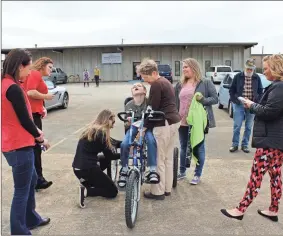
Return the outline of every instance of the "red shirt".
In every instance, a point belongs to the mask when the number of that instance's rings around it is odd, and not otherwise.
[[[1,106],[2,122],[2,152],[8,152],[17,149],[21,148],[35,145],[35,140],[33,136],[23,128],[16,114],[10,101],[7,99],[6,94],[7,91],[11,85],[16,84],[10,76],[6,75],[4,79],[2,79],[1,97],[2,107]],[[25,99],[28,111],[32,120],[32,113],[30,104],[28,98],[26,94],[23,89],[23,94]]]
[[[48,93],[48,89],[47,86],[42,78],[42,76],[40,72],[35,70],[32,70],[26,80],[23,84],[23,86],[26,92],[30,91],[31,90],[36,90],[41,93],[43,94],[47,94]],[[38,99],[34,99],[28,96],[29,101],[31,105],[32,113],[36,113],[43,114],[43,110],[44,100]]]

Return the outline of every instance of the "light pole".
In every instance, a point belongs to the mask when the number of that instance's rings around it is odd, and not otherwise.
[[[263,59],[264,47],[264,46],[262,46],[262,50],[261,63]],[[263,65],[262,67],[262,74],[263,72]]]

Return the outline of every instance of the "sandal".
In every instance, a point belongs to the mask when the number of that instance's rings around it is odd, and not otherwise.
[[[151,171],[153,172],[149,172],[146,176],[146,182],[152,184],[158,184],[160,182],[160,178],[159,174],[155,171]]]
[[[126,185],[128,174],[127,172],[122,171],[122,169],[121,169],[119,174],[119,178],[117,182],[117,183],[120,188],[124,188]]]

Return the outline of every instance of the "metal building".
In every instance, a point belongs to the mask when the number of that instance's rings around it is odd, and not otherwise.
[[[253,42],[248,42],[244,43],[187,43],[165,44],[133,44],[82,46],[54,47],[38,48],[28,48],[31,52],[33,56],[33,61],[44,56],[50,57],[54,62],[54,66],[62,69],[70,77],[79,76],[82,81],[83,70],[88,69],[92,78],[95,65],[101,70],[101,77],[102,81],[128,81],[136,78],[135,66],[141,62],[143,58],[152,58],[158,63],[171,65],[173,73],[174,80],[178,80],[181,74],[182,60],[189,57],[193,57],[199,61],[202,67],[203,74],[209,67],[215,65],[231,65],[233,69],[242,69],[245,59],[251,56],[251,47],[258,44]],[[2,49],[2,54],[7,54],[11,49]]]

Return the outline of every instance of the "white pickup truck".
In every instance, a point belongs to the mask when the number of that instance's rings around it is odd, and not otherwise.
[[[218,66],[213,66],[208,68],[208,70],[205,75],[207,79],[208,78],[211,79],[211,80],[214,84],[216,82],[221,83],[225,76],[229,73],[233,72],[231,67],[230,66],[222,65],[216,65]]]

